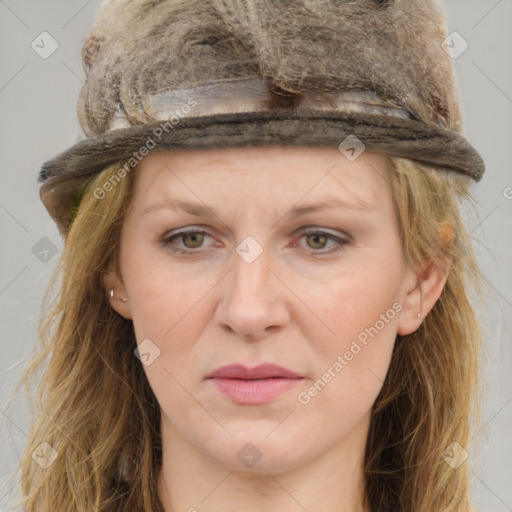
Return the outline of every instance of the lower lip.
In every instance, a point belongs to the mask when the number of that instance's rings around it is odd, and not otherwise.
[[[290,379],[292,378],[271,378],[250,380],[219,378],[213,378],[212,380],[217,389],[230,398],[234,402],[245,404],[259,404],[269,402],[293,388],[299,382],[303,380],[302,378]]]

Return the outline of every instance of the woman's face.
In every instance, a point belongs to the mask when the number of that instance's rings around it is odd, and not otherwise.
[[[125,219],[121,236],[120,277],[113,285],[117,297],[127,297],[127,302],[114,301],[113,305],[122,316],[132,319],[144,371],[161,408],[164,446],[185,448],[200,457],[227,468],[269,472],[293,469],[329,453],[364,449],[372,406],[385,379],[397,333],[408,334],[420,325],[414,321],[420,308],[414,272],[403,266],[399,227],[393,204],[389,170],[383,156],[367,152],[351,162],[337,148],[269,147],[156,153],[145,158],[136,169],[132,207]],[[259,365],[278,365],[281,369],[268,366],[251,373]]]

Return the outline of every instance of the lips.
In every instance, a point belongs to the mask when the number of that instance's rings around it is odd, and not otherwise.
[[[302,376],[286,368],[277,365],[266,363],[251,369],[239,364],[224,366],[219,368],[210,374],[208,378],[240,379],[247,380],[275,378],[282,378],[295,379],[302,378]]]
[[[215,388],[232,401],[241,404],[260,404],[272,401],[297,385],[304,377],[289,369],[272,364],[266,363],[251,369],[239,364],[224,366],[219,368],[206,377],[214,384]]]

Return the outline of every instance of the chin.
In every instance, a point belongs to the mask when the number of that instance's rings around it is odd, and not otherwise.
[[[237,430],[227,428],[234,435],[220,443],[218,439],[210,438],[211,446],[201,446],[205,451],[220,465],[231,471],[254,473],[281,473],[294,469],[319,455],[319,454],[308,453],[310,448],[304,444],[304,435],[295,438],[286,433],[278,434],[275,421],[269,429],[268,422],[261,422],[265,425],[248,427],[240,426]]]

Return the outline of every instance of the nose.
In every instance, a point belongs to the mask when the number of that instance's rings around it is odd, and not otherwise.
[[[233,267],[224,280],[223,294],[216,311],[216,322],[225,330],[244,338],[257,339],[267,336],[271,332],[280,329],[289,322],[289,311],[287,305],[287,289],[283,282],[276,274],[268,249],[264,249],[262,253],[253,261],[245,259],[235,251],[233,258]]]

